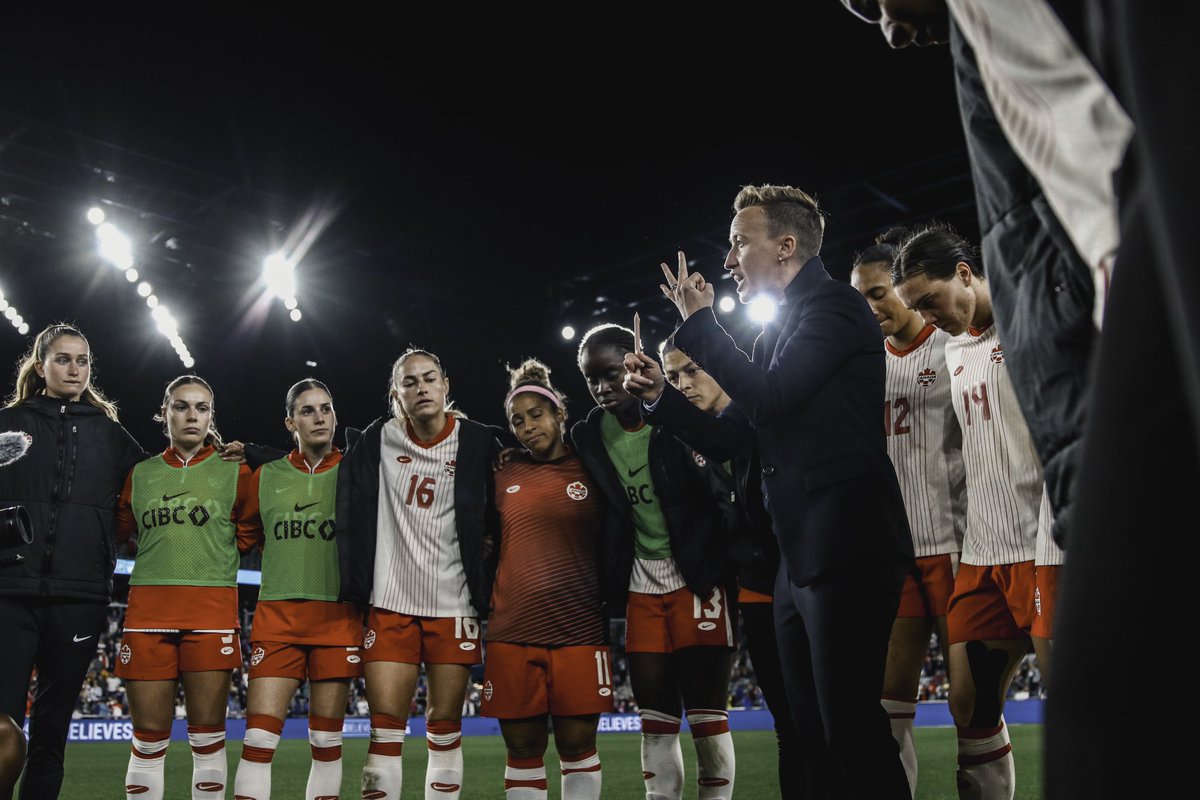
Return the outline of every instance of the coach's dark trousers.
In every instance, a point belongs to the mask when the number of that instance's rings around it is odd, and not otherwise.
[[[774,602],[776,630],[789,707],[799,735],[806,789],[798,796],[806,798],[859,798],[875,800],[907,800],[911,794],[886,712],[880,702],[888,642],[906,572],[906,565],[880,562],[857,564],[802,588],[790,584],[783,562],[777,577]]]
[[[107,621],[107,605],[99,602],[54,600],[0,595],[0,641],[3,645],[0,661],[0,708],[20,725],[25,721],[27,696],[33,669],[37,667],[37,687],[30,716],[28,748],[20,792],[20,800],[53,800],[58,797],[64,774],[63,759],[70,721],[88,668],[97,651],[97,643]]]

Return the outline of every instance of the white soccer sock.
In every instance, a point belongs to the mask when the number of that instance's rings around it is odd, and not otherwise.
[[[342,738],[343,720],[310,715],[308,736],[312,755],[312,761],[304,800],[316,800],[320,798],[335,797],[339,795],[343,772],[342,765]]]
[[[166,752],[170,742],[170,731],[156,732],[134,730],[129,761],[125,778],[125,787],[127,800],[162,800],[164,793],[164,769]]]
[[[211,800],[225,797],[227,777],[226,742],[226,730],[224,725],[216,726],[188,725],[188,737],[192,748],[193,764],[191,800]]]
[[[406,725],[406,720],[378,713],[371,715],[370,743],[364,765],[361,784],[362,800],[399,800],[402,782],[402,754]]]
[[[547,778],[543,757],[515,758],[510,755],[506,758],[505,781],[505,800],[547,800]]]
[[[1007,729],[1002,718],[1000,726],[990,729],[958,728],[958,763],[957,782],[960,800],[1011,800],[1015,793],[1015,768]]]
[[[694,709],[687,712],[687,718],[697,756],[697,766],[698,800],[729,800],[733,792],[735,769],[735,756],[732,738],[728,724],[728,714],[725,710],[709,709]]]
[[[432,721],[427,723],[427,735],[428,757],[425,796],[426,800],[459,800],[463,775],[463,762],[461,746],[461,723],[453,721]]]
[[[894,697],[884,696],[880,703],[888,714],[893,737],[899,746],[900,758],[907,776],[911,795],[915,797],[916,791],[918,768],[914,737],[914,722],[916,705],[915,701],[898,699]]]
[[[601,764],[597,749],[592,749],[569,760],[560,757],[561,774],[561,792],[562,800],[599,800],[601,794],[602,778]]]
[[[646,800],[681,800],[683,788],[683,761],[679,738],[681,718],[653,710],[644,709],[639,711],[642,723],[641,748],[641,759],[646,791]]]
[[[278,744],[284,721],[272,716],[255,714],[247,716],[247,725],[242,752],[235,775],[234,796],[239,800],[265,800],[271,796],[271,762]]]

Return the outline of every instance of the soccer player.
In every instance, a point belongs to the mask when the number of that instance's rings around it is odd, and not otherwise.
[[[946,611],[958,566],[965,523],[966,501],[961,432],[953,408],[949,371],[946,366],[945,347],[950,335],[927,323],[897,297],[891,282],[891,266],[906,230],[892,228],[855,257],[849,281],[867,300],[884,334],[886,376],[884,414],[887,448],[903,493],[915,554],[915,570],[906,577],[889,642],[882,694],[913,795],[916,791],[918,765],[912,730],[921,673],[934,630],[944,657],[948,647]]]
[[[480,618],[487,615],[490,587],[485,562],[486,521],[492,505],[493,461],[499,452],[498,429],[468,420],[450,406],[450,382],[437,356],[427,350],[409,349],[392,364],[390,385],[390,415],[375,419],[349,448],[339,469],[337,511],[342,598],[369,608],[363,651],[366,691],[371,713],[370,743],[362,777],[362,795],[377,800],[398,800],[402,781],[402,750],[408,715],[423,664],[428,685],[426,721],[428,754],[424,797],[457,800],[462,786],[461,715],[471,667],[481,663]]]
[[[945,349],[955,410],[962,434],[962,454],[966,475],[967,513],[961,560],[947,611],[951,683],[950,707],[958,732],[958,791],[962,798],[1013,798],[1015,773],[1008,732],[1002,716],[1007,689],[1018,666],[1031,647],[1030,630],[1034,620],[1035,562],[1043,490],[1042,468],[1012,386],[1003,348],[996,331],[989,288],[976,248],[945,224],[932,223],[915,232],[901,245],[890,274],[898,297],[926,321],[951,335]]]
[[[682,796],[684,776],[680,744],[681,710],[686,713],[696,751],[699,800],[729,798],[733,791],[735,763],[726,707],[736,619],[731,590],[735,578],[727,556],[729,543],[725,517],[690,449],[666,431],[643,422],[637,400],[623,389],[624,356],[641,348],[630,329],[612,323],[589,329],[578,347],[578,364],[597,407],[571,428],[572,440],[601,489],[625,508],[618,536],[606,539],[606,568],[610,570],[610,600],[616,607],[626,602],[626,647],[632,687],[642,721],[642,766],[648,800],[677,800]]]
[[[336,490],[341,452],[333,443],[338,422],[330,393],[323,382],[309,378],[295,383],[286,394],[284,423],[297,445],[286,457],[270,461],[253,472],[250,514],[261,519],[262,581],[254,616],[247,696],[247,730],[234,784],[234,795],[245,800],[267,800],[271,795],[271,765],[291,699],[303,681],[309,680],[309,737],[312,759],[305,795],[306,800],[338,796],[342,780],[342,730],[350,680],[361,675],[363,620],[354,604],[337,602],[339,583],[335,514]]]
[[[733,497],[731,526],[734,532],[729,555],[738,566],[737,602],[742,629],[756,680],[771,713],[777,738],[779,784],[782,797],[796,797],[800,791],[800,780],[797,772],[799,739],[788,707],[773,618],[773,587],[779,561],[778,545],[762,505],[759,488],[755,482],[737,480],[748,471],[739,465],[754,456],[749,448],[730,463],[708,463],[717,490],[727,497]],[[709,374],[675,346],[669,337],[659,346],[659,355],[666,381],[681,392],[693,405],[709,414],[718,415],[729,406],[731,399]],[[707,461],[703,455],[692,453],[698,463]]]
[[[193,762],[191,793],[193,800],[224,797],[227,777],[225,717],[232,670],[242,666],[236,581],[240,555],[252,548],[259,534],[258,520],[247,511],[252,497],[249,466],[215,457],[222,443],[214,424],[214,395],[208,382],[195,375],[182,375],[168,383],[157,419],[162,422],[170,444],[163,453],[141,461],[130,472],[117,502],[118,541],[134,536],[137,546],[116,673],[124,679],[134,731],[124,789],[129,799],[162,800],[165,756],[169,742],[178,684],[182,681]]]
[[[498,718],[507,749],[505,791],[507,800],[546,800],[548,779],[543,758],[548,744],[547,721],[549,716],[561,767],[561,795],[564,800],[600,800],[601,765],[595,742],[599,715],[613,709],[611,656],[600,585],[601,547],[607,510],[607,499],[564,438],[566,420],[565,399],[550,383],[548,367],[532,358],[510,371],[510,391],[504,403],[511,430],[525,450],[511,457],[496,477],[495,498],[499,519],[496,575],[486,636],[486,667],[481,714]]]

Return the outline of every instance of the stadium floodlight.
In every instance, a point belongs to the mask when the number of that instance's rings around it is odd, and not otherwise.
[[[153,294],[151,294],[146,297],[146,302],[148,307],[152,309],[156,308],[159,302],[157,296]]]
[[[97,226],[96,233],[99,253],[102,258],[122,270],[129,269],[133,263],[132,241],[111,223],[105,222]]]
[[[300,308],[293,308],[290,312],[290,317],[294,322],[298,322],[302,318],[302,314]]]
[[[295,309],[298,305],[298,300],[294,297],[289,297],[284,300],[284,305],[286,309],[291,310]]]
[[[771,321],[775,316],[778,307],[776,302],[770,298],[765,296],[758,296],[751,301],[748,311],[750,318],[754,321],[760,323],[765,323]]]
[[[137,282],[139,277],[138,273],[136,269],[131,267],[124,272],[125,276],[127,280],[131,283]]]
[[[17,312],[16,308],[10,305],[5,308],[3,313],[7,319],[12,320],[16,316]]]
[[[106,215],[102,208],[93,205],[86,213],[86,218],[89,223],[95,225],[99,225],[104,222]]]
[[[269,292],[281,299],[292,298],[296,296],[295,287],[294,264],[280,252],[269,254],[263,261],[263,277]]]
[[[574,328],[569,325],[565,325],[561,331],[561,335],[564,340],[570,340],[574,338],[576,332]]]
[[[22,323],[18,329],[18,332],[23,335],[27,334],[30,329],[28,323]]]
[[[736,302],[732,296],[726,295],[721,297],[718,302],[718,306],[721,312],[727,313],[731,312],[735,308]]]
[[[137,290],[138,294],[143,297],[147,297],[151,295],[152,291],[151,285],[147,282],[144,281],[138,285]]]

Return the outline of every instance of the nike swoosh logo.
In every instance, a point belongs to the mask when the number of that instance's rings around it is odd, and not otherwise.
[[[302,506],[297,502],[294,507],[295,512],[300,512],[306,509],[319,504],[320,500],[316,502],[310,503]]]
[[[162,498],[163,502],[167,502],[188,493],[186,491],[171,495],[163,495]]]
[[[648,466],[648,463],[636,469],[629,469],[628,472],[629,477],[633,477],[637,475],[637,474]]]
[[[459,784],[436,782],[431,782],[429,785],[432,790],[449,793],[459,791],[461,787]]]
[[[80,637],[77,634],[73,636],[73,641],[77,643],[85,641],[93,637],[91,635]]]

